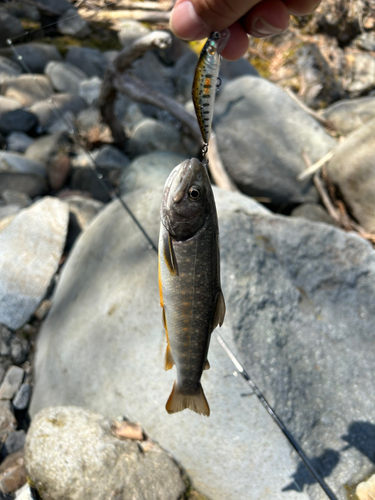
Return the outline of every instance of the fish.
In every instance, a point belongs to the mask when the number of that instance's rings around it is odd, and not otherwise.
[[[212,123],[216,89],[221,58],[220,54],[224,49],[229,39],[230,31],[227,29],[221,32],[216,31],[211,34],[204,46],[200,55],[195,72],[192,90],[192,96],[196,114],[204,144],[208,144],[209,142]]]
[[[160,302],[167,343],[165,358],[165,369],[169,370],[176,365],[177,377],[166,405],[167,413],[174,413],[188,408],[202,415],[209,416],[210,410],[200,381],[204,369],[210,368],[207,356],[211,335],[216,326],[223,324],[225,313],[225,304],[220,281],[219,235],[217,213],[212,189],[206,168],[197,158],[191,158],[176,166],[165,183],[160,212],[161,219],[158,250]]]

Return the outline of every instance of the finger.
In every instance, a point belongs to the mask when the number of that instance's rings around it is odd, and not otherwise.
[[[246,54],[249,45],[247,33],[241,23],[238,22],[229,27],[230,33],[230,37],[228,42],[225,48],[220,55],[229,60],[236,60]]]
[[[214,30],[220,31],[233,24],[257,4],[259,0],[177,0],[171,15],[170,26],[175,35],[181,38],[188,40],[199,39],[207,37]]]
[[[310,14],[318,7],[322,0],[283,0],[290,14],[293,15],[300,16]]]
[[[263,0],[255,6],[248,14],[244,16],[243,22],[246,32],[255,37],[262,37],[279,33],[288,28],[289,24],[289,12],[285,3],[281,0]]]

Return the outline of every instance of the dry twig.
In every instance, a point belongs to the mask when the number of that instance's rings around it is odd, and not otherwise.
[[[115,21],[121,19],[133,19],[142,22],[155,24],[160,23],[169,23],[170,13],[169,11],[155,11],[133,10],[119,10],[114,11],[102,10],[96,11],[85,9],[81,6],[80,13],[82,18],[88,21],[92,21],[94,20],[98,22]]]
[[[304,171],[297,176],[297,180],[302,181],[302,180],[316,172],[322,167],[332,158],[334,154],[334,150],[332,150],[329,152],[319,160],[313,164],[311,165]]]
[[[210,140],[210,144],[208,150],[207,156],[209,161],[208,167],[210,170],[213,179],[216,185],[224,189],[231,191],[239,191],[235,184],[233,182],[228,175],[222,162],[220,156],[217,143],[217,139],[216,135],[212,129]]]
[[[328,212],[337,225],[346,231],[353,231],[360,235],[363,238],[375,244],[375,234],[369,233],[357,223],[350,218],[344,204],[341,200],[336,200],[332,201],[318,173],[315,173],[313,179],[314,184],[322,200],[322,201]],[[305,152],[303,154],[303,158],[308,169],[311,169],[311,164]]]

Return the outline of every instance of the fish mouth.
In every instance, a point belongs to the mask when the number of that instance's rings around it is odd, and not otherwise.
[[[169,210],[173,202],[174,203],[179,203],[183,198],[187,191],[187,188],[201,165],[198,159],[194,158],[186,160],[175,167],[169,176],[164,187],[164,196],[163,203],[165,210]]]

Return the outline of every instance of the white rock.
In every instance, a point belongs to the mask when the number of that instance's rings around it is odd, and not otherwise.
[[[8,370],[2,383],[0,387],[0,400],[11,400],[19,388],[22,382],[24,374],[24,370],[22,368],[15,366],[11,366]]]
[[[68,205],[55,198],[45,197],[28,208],[21,211],[7,227],[0,233],[0,322],[9,328],[16,329],[26,323],[35,310],[45,294],[52,278],[58,267],[62,251],[64,247],[68,223]]]

